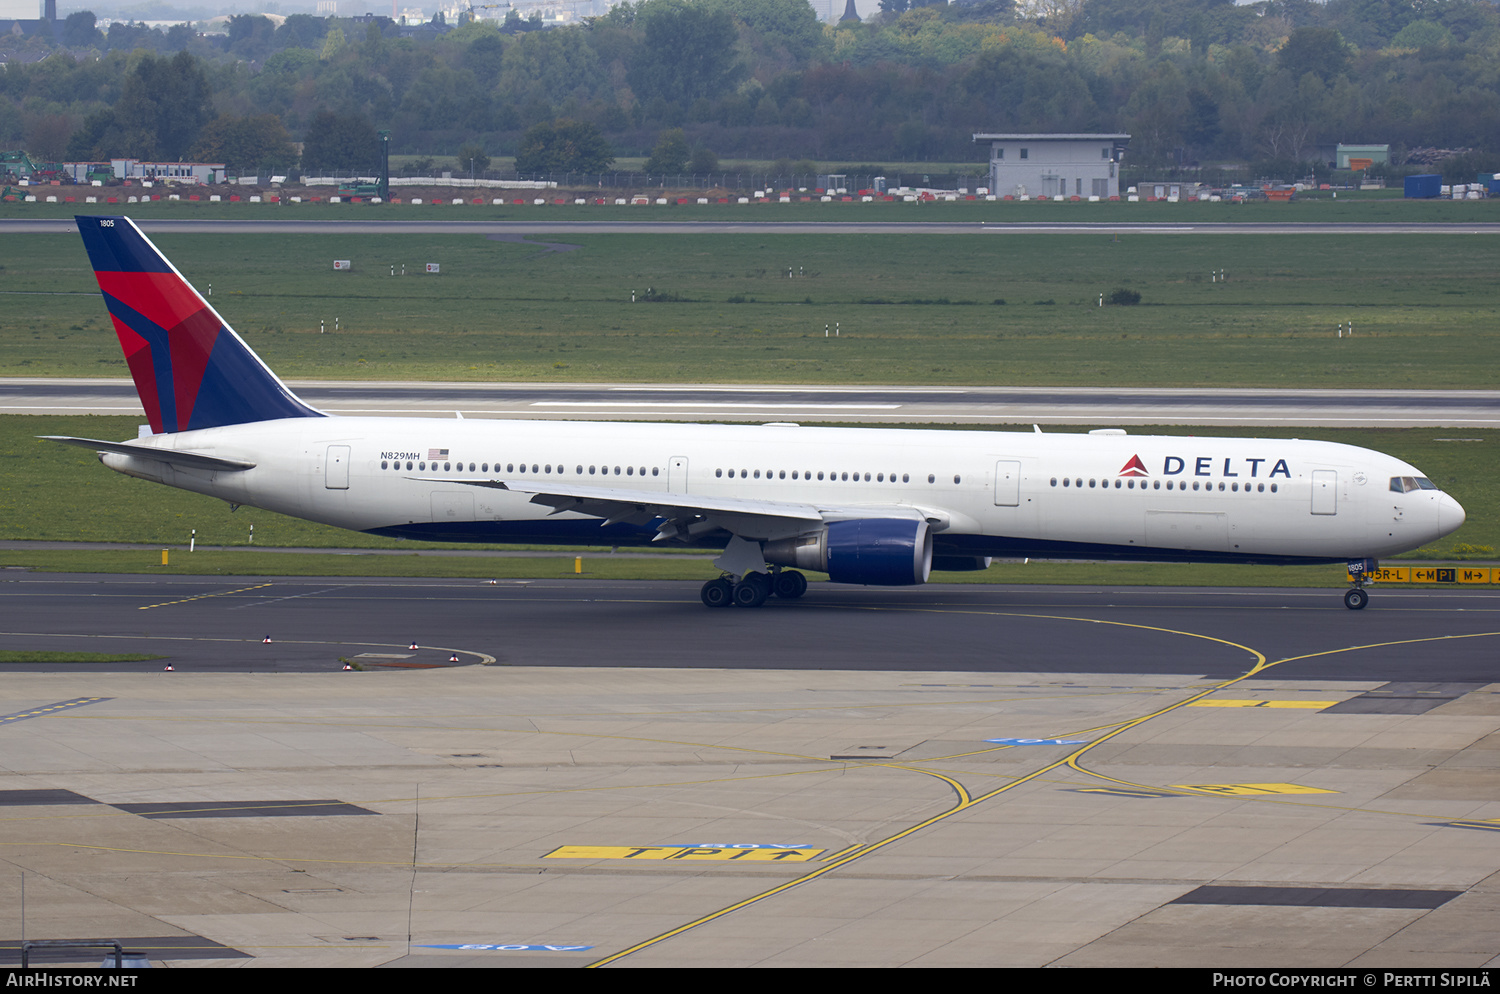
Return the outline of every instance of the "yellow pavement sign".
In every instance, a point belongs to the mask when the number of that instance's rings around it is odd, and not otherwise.
[[[803,862],[813,860],[827,850],[811,848],[756,848],[669,846],[563,846],[546,854],[543,858],[673,860],[706,860],[756,862]]]
[[[1242,784],[1172,785],[1174,788],[1235,796],[1248,796],[1274,794],[1324,794],[1339,793],[1339,791],[1323,789],[1287,783],[1250,783]]]

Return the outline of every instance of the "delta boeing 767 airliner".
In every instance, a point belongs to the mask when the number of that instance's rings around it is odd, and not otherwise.
[[[1267,439],[1129,436],[1117,429],[1078,434],[965,431],[327,416],[296,397],[128,218],[89,216],[76,219],[152,431],[123,443],[55,436],[53,440],[97,450],[104,465],[125,475],[370,534],[433,541],[601,545],[670,542],[724,549],[714,563],[724,574],[701,588],[707,606],[758,607],[770,596],[799,598],[808,586],[802,570],[826,573],[833,582],[873,585],[921,585],[933,570],[986,569],[992,557],[1289,564],[1349,561],[1357,577],[1380,557],[1410,550],[1455,531],[1466,518],[1461,506],[1410,465],[1376,451],[1329,442]],[[1369,597],[1359,578],[1344,598],[1349,609],[1363,608]]]

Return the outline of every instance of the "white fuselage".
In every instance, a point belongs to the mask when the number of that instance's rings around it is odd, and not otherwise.
[[[1398,459],[1367,449],[1320,441],[1105,434],[484,420],[328,417],[287,419],[153,436],[138,443],[256,463],[252,470],[225,472],[164,466],[159,462],[106,452],[101,460],[115,470],[196,492],[353,530],[436,540],[597,544],[651,539],[655,531],[638,523],[601,526],[601,518],[531,504],[531,494],[562,483],[715,498],[746,498],[834,509],[887,508],[905,510],[930,522],[938,554],[1248,561],[1304,561],[1386,556],[1415,548],[1453,531],[1464,519],[1457,501],[1434,489],[1393,492],[1391,477],[1421,477],[1420,471]],[[509,490],[466,485],[465,480],[504,482]]]

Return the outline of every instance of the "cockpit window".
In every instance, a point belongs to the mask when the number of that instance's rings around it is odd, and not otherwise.
[[[1422,477],[1391,477],[1389,489],[1393,492],[1405,493],[1417,490],[1440,490],[1430,479]]]

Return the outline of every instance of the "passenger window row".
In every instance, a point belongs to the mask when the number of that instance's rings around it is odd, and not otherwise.
[[[1112,489],[1137,489],[1137,481],[1141,490],[1151,490],[1163,490],[1163,483],[1159,480],[1152,481],[1131,479],[1114,479]],[[1050,483],[1051,487],[1058,487],[1083,489],[1085,482],[1082,478],[1060,478],[1052,477]],[[1252,492],[1252,483],[1246,482],[1242,486],[1238,481],[1227,484],[1221,481],[1217,483],[1217,492]],[[1107,479],[1102,480],[1093,477],[1087,481],[1087,488],[1111,489],[1111,481]],[[1188,482],[1167,480],[1164,489],[1184,491],[1188,489]],[[1269,485],[1269,492],[1278,493],[1278,484],[1256,483],[1254,492],[1265,493]],[[1211,492],[1215,490],[1215,484],[1211,482],[1201,483],[1202,490]],[[1191,487],[1193,491],[1200,491],[1200,481],[1194,481]]]
[[[898,478],[896,473],[872,472],[802,471],[792,470],[789,476],[793,480],[840,482],[898,482]],[[715,469],[715,478],[766,479],[788,480],[788,470]],[[899,478],[900,483],[910,483],[910,474],[902,473]],[[936,474],[928,474],[927,482],[933,485],[936,481]],[[961,484],[961,475],[955,474],[953,478],[954,484]]]
[[[568,471],[563,464],[513,463],[502,464],[497,461],[493,466],[493,473],[524,474],[564,474]],[[575,475],[606,475],[647,476],[649,467],[593,465],[585,466],[579,463],[574,470]],[[424,461],[412,462],[382,460],[380,466],[382,470],[429,471],[429,462]],[[432,461],[430,468],[432,472],[465,472],[465,464],[446,462],[440,464]],[[486,462],[477,465],[471,462],[467,464],[467,472],[491,473],[491,464]],[[650,467],[649,475],[656,478],[660,475],[660,467]]]

